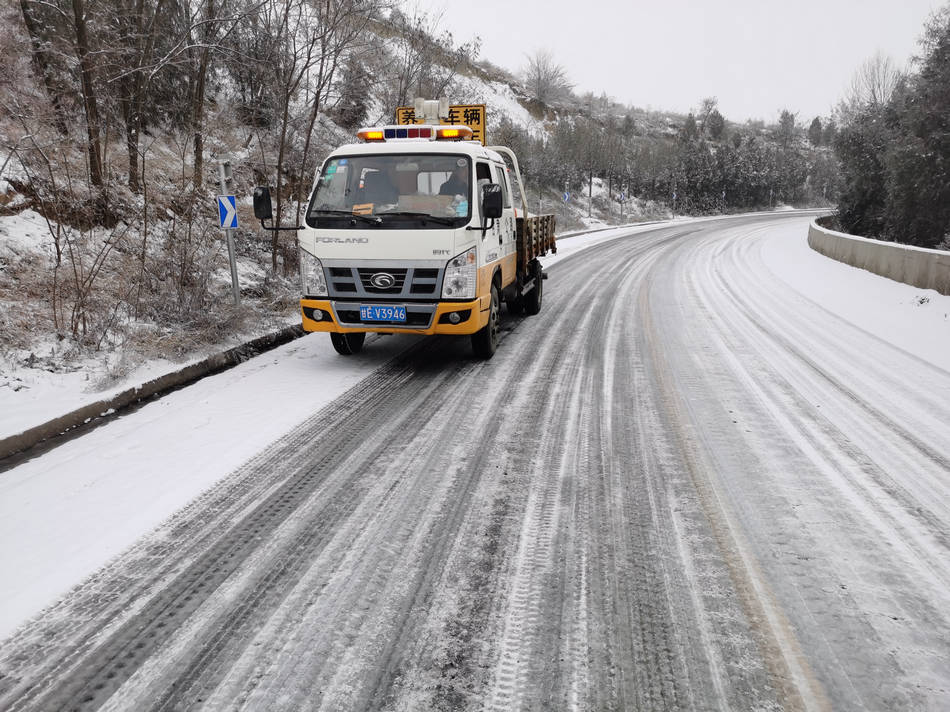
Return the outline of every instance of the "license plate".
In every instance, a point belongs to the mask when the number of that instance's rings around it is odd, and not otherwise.
[[[406,322],[406,306],[360,305],[360,317],[362,321],[383,322]]]

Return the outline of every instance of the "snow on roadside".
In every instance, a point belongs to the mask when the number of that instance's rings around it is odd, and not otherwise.
[[[910,286],[828,258],[811,249],[807,243],[807,230],[803,231],[798,223],[776,226],[776,233],[761,241],[762,258],[772,272],[804,296],[845,320],[943,369],[950,371],[950,297],[931,290]]]
[[[313,334],[284,345],[225,372],[168,395],[16,467],[0,476],[0,639],[144,535],[304,419],[339,396],[418,339],[411,336],[369,337],[365,353],[358,359],[338,358],[325,334]]]
[[[31,335],[26,343],[16,339],[21,335],[26,339],[24,324],[31,324],[34,332],[39,321],[44,322],[39,331],[50,330],[48,296],[40,292],[47,277],[35,278],[35,272],[52,272],[54,261],[54,247],[49,224],[43,216],[31,209],[0,218],[0,337],[6,324],[14,337],[0,340],[0,438],[15,435],[84,406],[110,398],[120,392],[198,362],[212,353],[242,344],[262,334],[253,324],[247,333],[234,333],[228,343],[189,354],[186,359],[174,361],[155,359],[142,363],[121,348],[79,354],[69,340],[60,340],[53,334]],[[262,284],[266,275],[264,269],[250,259],[238,259],[239,278],[242,285]],[[222,292],[230,293],[230,275],[224,258],[214,276],[220,283]],[[274,330],[288,324],[299,324],[299,317],[294,312],[284,321],[277,319]],[[32,290],[29,300],[18,300],[19,290]],[[154,336],[158,342],[165,333]],[[24,277],[32,269],[34,276]]]
[[[6,259],[21,258],[31,255],[43,256],[47,255],[52,256],[52,240],[47,222],[43,216],[32,210],[25,210],[14,216],[6,217],[0,221],[0,267]]]

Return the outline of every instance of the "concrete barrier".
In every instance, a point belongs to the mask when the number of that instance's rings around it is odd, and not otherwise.
[[[809,226],[808,243],[811,248],[828,257],[891,279],[924,289],[933,289],[944,295],[950,295],[950,252],[880,241],[833,231],[818,225],[817,220]]]

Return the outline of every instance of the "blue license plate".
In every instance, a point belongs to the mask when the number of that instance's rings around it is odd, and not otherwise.
[[[381,322],[406,322],[406,306],[360,305],[360,317],[362,321]]]

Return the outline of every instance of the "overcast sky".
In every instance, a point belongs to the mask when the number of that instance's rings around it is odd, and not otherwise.
[[[707,96],[718,97],[721,112],[733,122],[755,117],[774,121],[783,107],[796,111],[803,122],[817,115],[827,115],[842,96],[858,66],[879,49],[903,66],[917,50],[917,40],[930,13],[947,0],[591,0],[569,3],[535,0],[415,0],[415,6],[431,13],[442,12],[441,26],[452,32],[458,44],[480,35],[482,42],[481,58],[515,72],[521,69],[532,52],[547,47],[567,70],[577,92],[605,92],[619,101],[641,107],[687,112]]]

